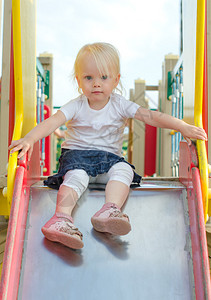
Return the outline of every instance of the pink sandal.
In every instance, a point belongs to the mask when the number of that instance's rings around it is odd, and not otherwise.
[[[83,247],[84,245],[82,240],[83,236],[81,232],[74,226],[72,217],[66,214],[57,212],[54,215],[42,228],[42,232],[47,239],[54,242],[58,242],[70,248],[75,249],[79,249]]]
[[[110,233],[114,235],[125,235],[131,231],[131,226],[129,221],[129,217],[125,214],[122,213],[118,206],[113,203],[107,203],[103,205],[103,206],[91,219],[92,224],[95,230],[101,232],[106,232]]]

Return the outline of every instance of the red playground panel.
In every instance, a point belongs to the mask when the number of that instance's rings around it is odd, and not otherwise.
[[[157,128],[146,124],[145,127],[145,155],[144,174],[146,176],[152,176],[156,171],[156,148],[157,132]]]

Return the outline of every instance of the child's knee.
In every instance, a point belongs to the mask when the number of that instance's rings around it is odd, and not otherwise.
[[[120,162],[112,166],[108,173],[109,177],[109,181],[111,180],[115,180],[120,181],[124,183],[129,186],[132,182],[133,181],[134,173],[130,165],[126,163],[122,162]]]
[[[89,177],[87,173],[84,170],[80,169],[73,169],[75,170],[70,170],[65,174],[64,179],[62,185],[64,185],[73,188],[76,192],[78,196],[79,199],[83,193],[86,189],[89,183]]]

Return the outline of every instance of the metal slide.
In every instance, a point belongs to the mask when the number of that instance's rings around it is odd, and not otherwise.
[[[124,209],[131,219],[132,230],[127,236],[117,237],[96,232],[92,227],[90,219],[95,212],[100,209],[104,202],[104,190],[96,189],[91,185],[79,201],[74,213],[75,224],[83,233],[85,247],[81,250],[72,250],[57,243],[53,243],[45,239],[41,232],[41,228],[54,213],[55,208],[57,191],[42,186],[42,181],[32,186],[26,230],[22,264],[19,286],[18,299],[25,300],[67,299],[82,300],[126,300],[130,299],[135,300],[145,299],[156,300],[166,300],[173,299],[186,300],[195,298],[193,273],[191,241],[189,231],[189,221],[186,194],[186,190],[183,185],[176,181],[147,181],[139,188],[132,190]]]

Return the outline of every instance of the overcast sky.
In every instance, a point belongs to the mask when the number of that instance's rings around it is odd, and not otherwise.
[[[83,0],[37,0],[37,57],[40,53],[47,52],[53,54],[54,61],[53,84],[53,101],[55,106],[60,106],[78,95],[76,86],[72,81],[71,75],[75,58],[79,50],[84,44],[101,41],[113,44],[120,51],[122,81],[126,92],[126,98],[129,98],[129,89],[134,87],[134,80],[139,78],[145,79],[147,85],[156,85],[161,78],[162,70],[162,64],[165,55],[170,53],[179,54],[180,25],[180,0],[91,0],[87,1]]]

